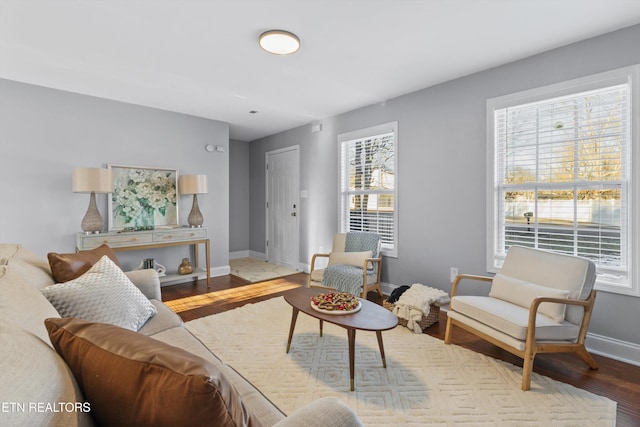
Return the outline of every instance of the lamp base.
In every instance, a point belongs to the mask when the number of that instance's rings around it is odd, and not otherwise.
[[[81,223],[81,227],[85,234],[95,234],[100,233],[103,227],[103,220],[98,209],[97,208],[95,192],[91,192],[90,197],[90,201],[89,206],[85,215]]]
[[[191,211],[188,217],[188,223],[191,228],[197,228],[202,227],[203,221],[203,217],[199,209],[196,193],[193,196],[193,203]]]

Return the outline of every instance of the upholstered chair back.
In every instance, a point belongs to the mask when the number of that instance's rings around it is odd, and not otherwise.
[[[594,262],[584,258],[537,250],[519,246],[512,246],[509,251],[501,270],[496,276],[495,281],[514,279],[513,282],[530,283],[563,291],[569,291],[568,299],[586,300],[594,286],[596,278],[596,268]],[[580,324],[584,311],[580,306],[567,306],[564,318],[574,324]]]

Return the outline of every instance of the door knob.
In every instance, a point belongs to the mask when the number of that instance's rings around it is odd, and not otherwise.
[[[296,212],[292,212],[291,215],[291,216],[295,217],[296,216]]]

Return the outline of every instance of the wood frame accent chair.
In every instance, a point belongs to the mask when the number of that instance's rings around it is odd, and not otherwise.
[[[308,286],[335,290],[339,288],[332,285],[331,281],[324,280],[327,270],[330,266],[346,266],[361,275],[360,288],[360,298],[366,298],[368,291],[375,290],[383,298],[380,282],[382,264],[381,247],[382,241],[381,237],[377,234],[378,240],[374,239],[373,243],[360,245],[354,251],[347,242],[348,238],[346,233],[338,233],[334,237],[331,253],[317,253],[312,256],[309,277]],[[316,262],[318,258],[328,258],[328,263],[327,268],[316,268]],[[360,236],[371,235],[374,233],[359,232],[348,232],[358,240]],[[369,242],[371,239],[364,239],[363,242]]]
[[[594,287],[596,276],[594,263],[588,259],[513,245],[508,252],[500,272],[494,277],[461,274],[456,277],[452,286],[445,336],[445,344],[451,344],[454,326],[461,328],[523,359],[522,391],[530,390],[534,358],[539,353],[574,352],[592,369],[598,369],[597,363],[588,352],[584,344],[596,297]],[[488,296],[458,295],[459,287],[462,280],[491,282],[491,289]]]

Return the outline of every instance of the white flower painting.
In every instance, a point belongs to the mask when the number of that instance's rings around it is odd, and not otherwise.
[[[109,200],[110,219],[109,230],[151,230],[155,228],[173,227],[178,225],[177,186],[177,170],[129,166],[109,165],[112,170],[114,179],[114,190]]]

